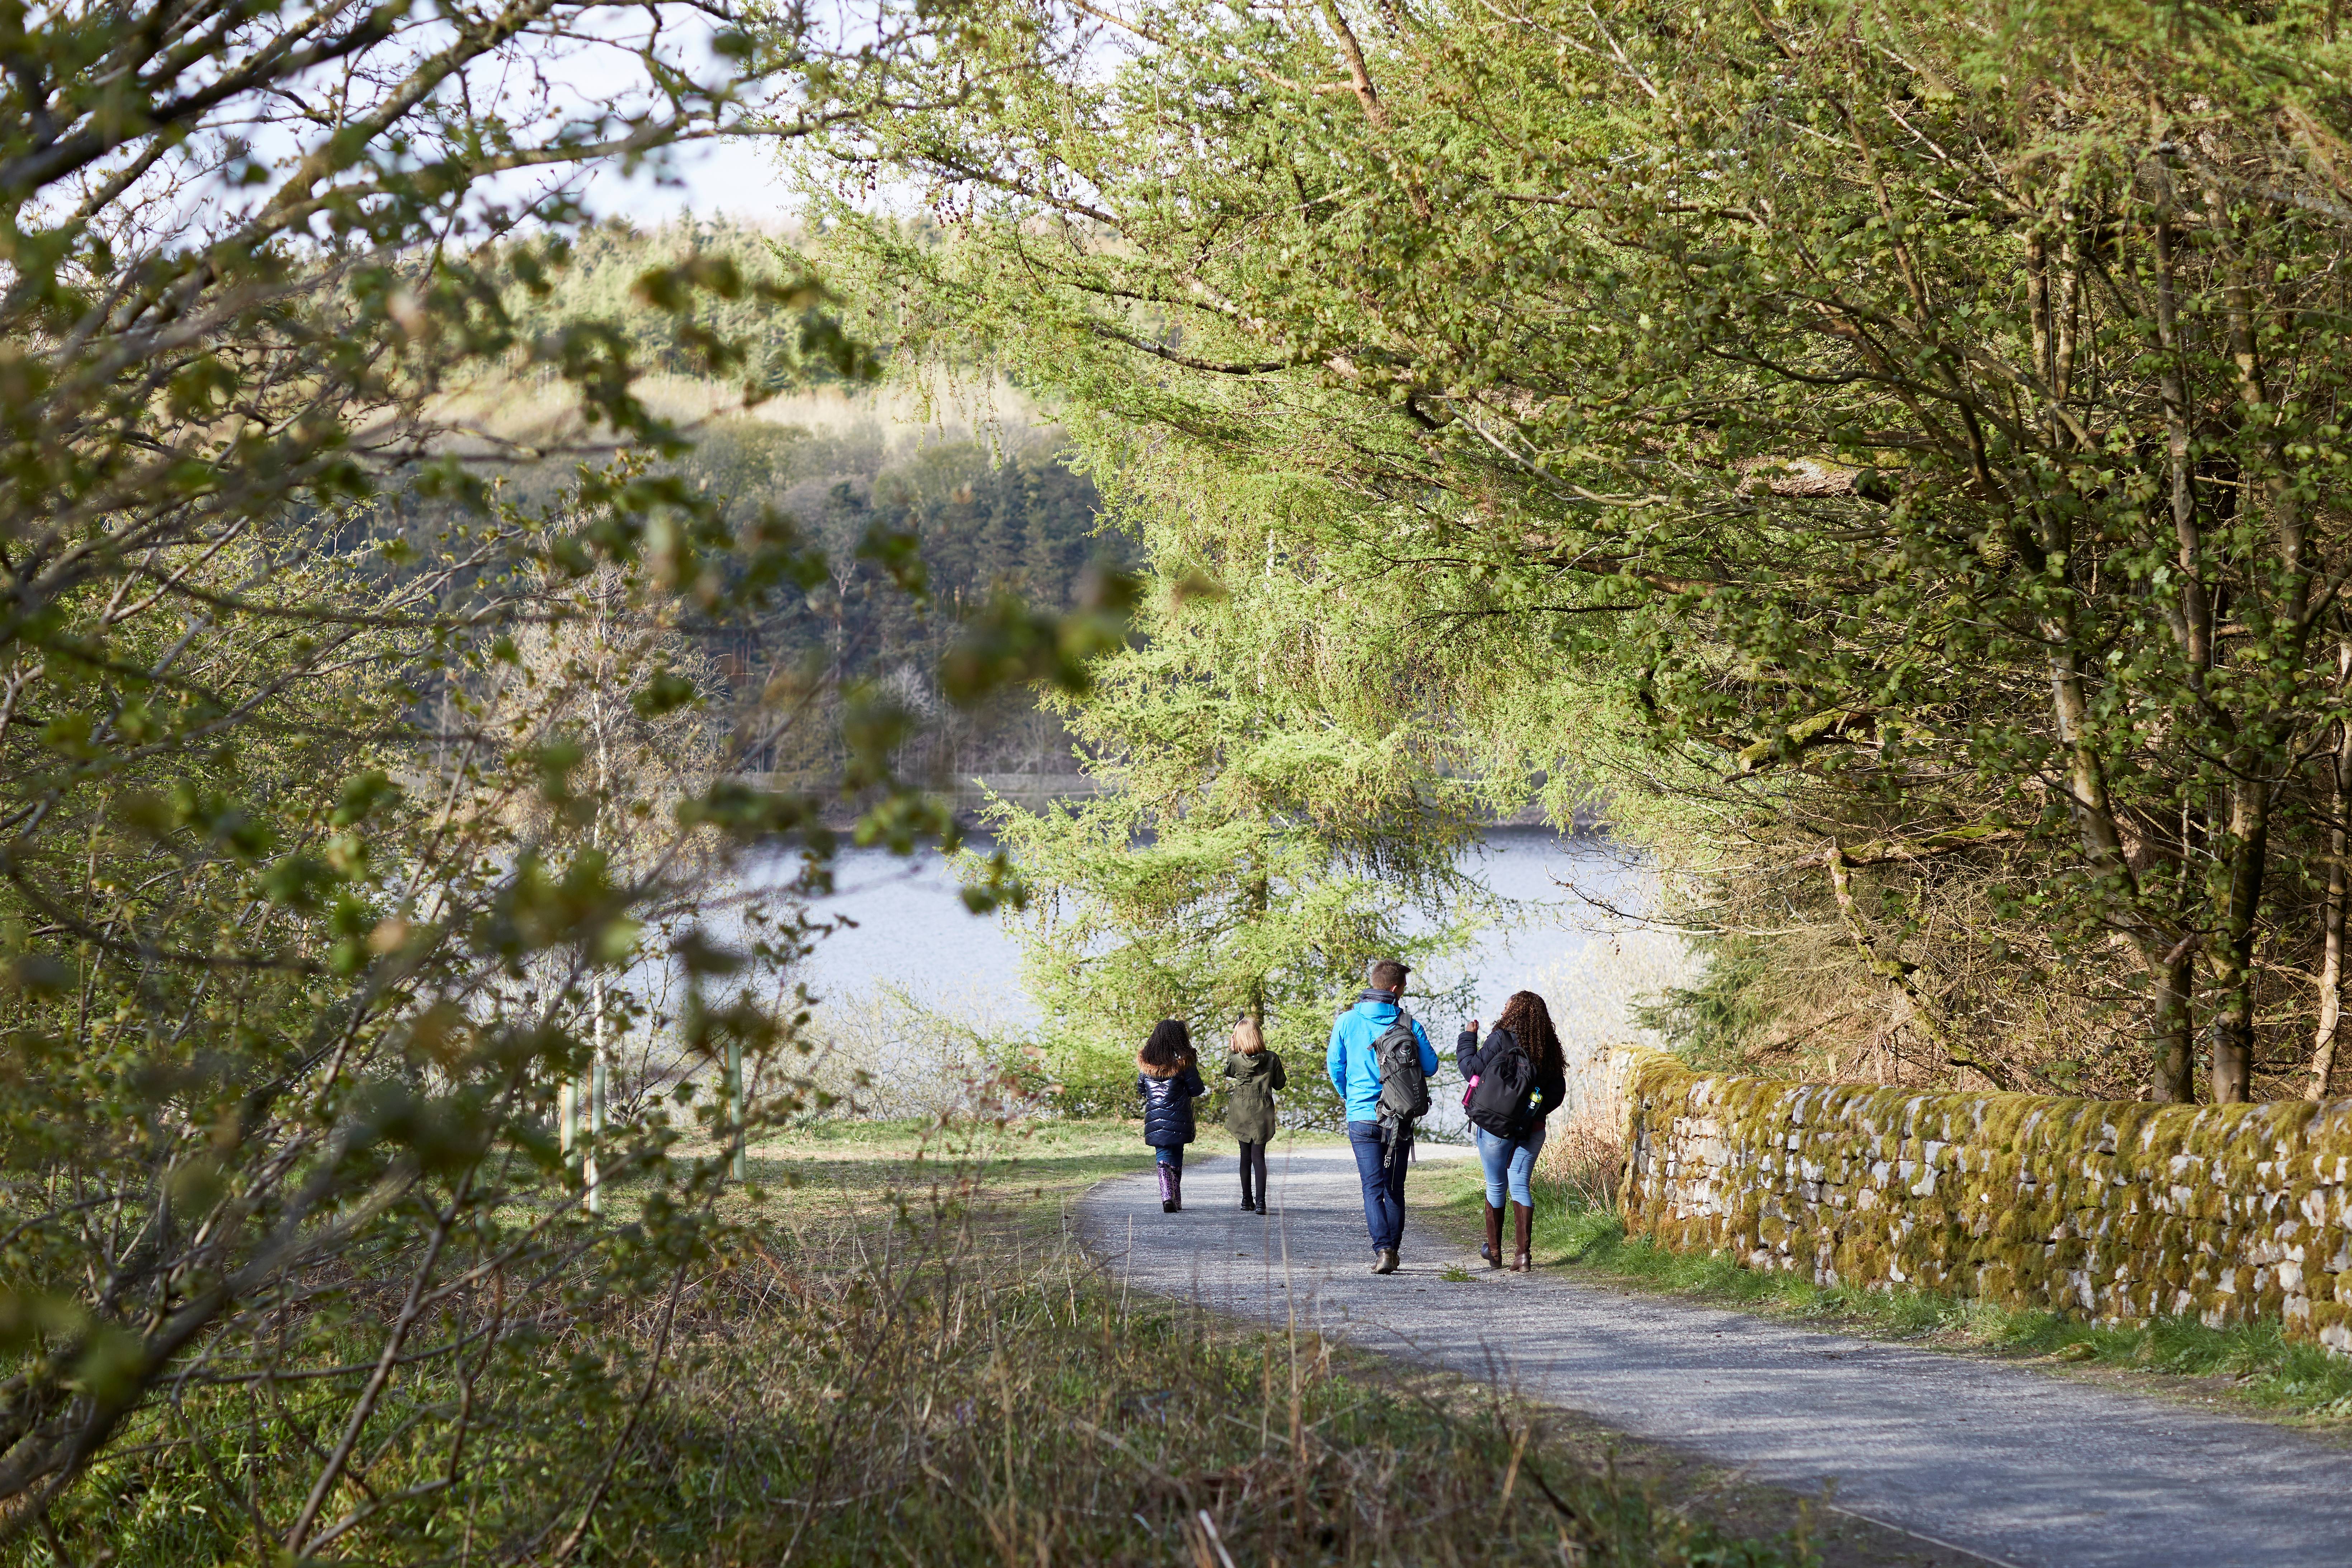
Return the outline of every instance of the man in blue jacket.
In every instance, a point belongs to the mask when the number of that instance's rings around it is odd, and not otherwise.
[[[1398,1018],[1409,968],[1396,960],[1383,960],[1371,967],[1371,987],[1335,1022],[1327,1056],[1328,1075],[1344,1102],[1349,1141],[1359,1169],[1367,1224],[1375,1255],[1371,1271],[1385,1275],[1397,1269],[1403,1218],[1403,1190],[1410,1152],[1410,1137],[1399,1140],[1392,1158],[1385,1160],[1378,1112],[1381,1080],[1374,1044]],[[1418,1019],[1411,1021],[1424,1076],[1435,1074],[1439,1059]]]

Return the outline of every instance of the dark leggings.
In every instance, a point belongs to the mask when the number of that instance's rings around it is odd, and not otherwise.
[[[1257,1202],[1264,1202],[1267,1192],[1267,1145],[1263,1142],[1245,1142],[1239,1143],[1241,1184],[1244,1200],[1249,1202],[1255,1191]]]

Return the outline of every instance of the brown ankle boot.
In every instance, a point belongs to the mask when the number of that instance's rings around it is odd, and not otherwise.
[[[1516,1256],[1510,1267],[1516,1271],[1528,1271],[1532,1268],[1530,1259],[1532,1213],[1528,1206],[1513,1201],[1511,1205],[1515,1229]]]
[[[1504,1209],[1488,1205],[1486,1208],[1486,1240],[1481,1248],[1481,1255],[1486,1261],[1489,1268],[1499,1269],[1505,1266],[1502,1239]]]

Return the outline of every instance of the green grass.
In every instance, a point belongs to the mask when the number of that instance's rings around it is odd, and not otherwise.
[[[2214,1330],[2189,1318],[2160,1318],[2143,1327],[2104,1327],[2053,1312],[2011,1310],[1990,1303],[1927,1289],[1823,1287],[1795,1275],[1746,1269],[1726,1256],[1673,1252],[1641,1237],[1628,1237],[1617,1214],[1582,1204],[1560,1183],[1537,1179],[1536,1261],[1540,1268],[1604,1276],[1615,1281],[1853,1332],[2021,1359],[2035,1358],[2145,1375],[2179,1394],[2224,1394],[2249,1409],[2316,1425],[2352,1424],[2352,1361],[2285,1337],[2275,1323]],[[1452,1224],[1466,1231],[1481,1213],[1483,1191],[1475,1169],[1448,1171],[1442,1202]]]

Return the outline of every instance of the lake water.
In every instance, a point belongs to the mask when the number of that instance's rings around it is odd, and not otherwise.
[[[805,973],[810,990],[823,1000],[818,1021],[845,1057],[887,1079],[936,1077],[953,1055],[959,1035],[1018,1032],[1039,1021],[1035,1004],[1020,989],[1018,944],[997,919],[966,911],[952,870],[934,855],[906,861],[878,850],[851,850],[841,859],[835,896],[818,902],[812,913],[851,922],[821,942]],[[1579,1098],[1597,1087],[1596,1063],[1601,1047],[1634,1037],[1629,1012],[1636,1001],[1685,977],[1687,963],[1681,939],[1623,918],[1654,912],[1655,875],[1601,835],[1565,837],[1542,829],[1490,830],[1473,868],[1512,909],[1514,921],[1484,932],[1457,962],[1415,979],[1414,991],[1425,996],[1466,978],[1475,1000],[1474,1016],[1491,1023],[1510,992],[1528,988],[1545,996],[1569,1052]],[[1454,1033],[1467,1018],[1419,1012],[1441,1054],[1450,1052]],[[928,1047],[909,1053],[909,1035],[925,1036]],[[899,1086],[920,1100],[919,1084]]]

